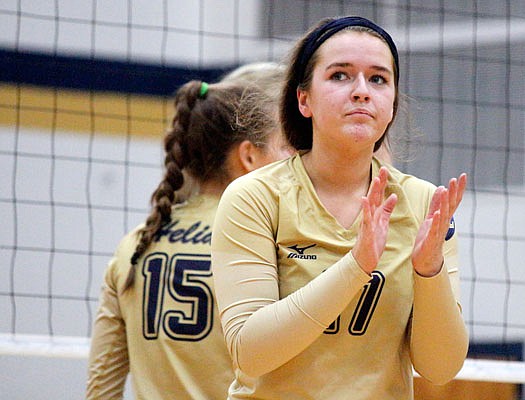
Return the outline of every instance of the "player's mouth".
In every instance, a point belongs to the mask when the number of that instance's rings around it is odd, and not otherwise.
[[[372,117],[372,113],[366,109],[364,108],[354,108],[354,109],[347,113],[347,115],[367,115],[370,117]]]
[[[345,115],[352,116],[367,116],[371,118],[373,118],[373,116],[371,112],[369,110],[361,108],[355,108],[357,109],[353,109]]]

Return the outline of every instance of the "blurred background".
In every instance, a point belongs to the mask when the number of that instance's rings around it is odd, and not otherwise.
[[[525,328],[525,2],[521,0],[388,0],[378,1],[284,0],[87,0],[1,0],[0,5],[0,222],[0,399],[82,399],[85,386],[88,344],[104,268],[122,235],[144,219],[148,212],[149,198],[161,176],[163,134],[171,118],[171,96],[178,87],[191,78],[212,82],[241,64],[257,61],[286,62],[287,52],[297,38],[322,17],[357,14],[372,19],[391,33],[400,50],[402,111],[391,135],[395,166],[439,185],[464,171],[469,174],[468,192],[455,219],[460,238],[462,306],[471,337],[470,359],[501,359],[522,362]],[[523,398],[523,362],[516,378],[514,366],[491,372],[497,380],[512,383],[508,397],[499,389],[497,398]]]

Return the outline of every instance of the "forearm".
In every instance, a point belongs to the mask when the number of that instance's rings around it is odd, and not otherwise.
[[[254,289],[254,280],[259,279],[266,282],[260,286],[268,285],[268,276],[275,278],[275,272],[262,269],[260,265],[250,267],[245,265],[241,274],[225,272],[221,267],[214,274],[221,312],[221,318],[228,347],[236,366],[250,376],[259,376],[278,368],[300,353],[319,337],[326,328],[332,323],[364,285],[369,281],[370,277],[363,272],[349,253],[305,286],[283,299],[278,300],[278,290],[274,292]],[[238,290],[236,300],[230,300],[226,305],[220,298],[220,292]],[[243,276],[249,276],[253,279],[244,279]],[[277,279],[273,284],[277,289]],[[239,294],[244,291],[245,295]]]
[[[430,381],[437,384],[443,384],[453,379],[462,367],[468,348],[468,334],[452,286],[446,266],[445,264],[442,269],[436,276],[429,278],[422,277],[414,273],[414,302],[411,333],[411,356],[414,367],[419,374]],[[457,272],[452,272],[451,275],[457,275]]]

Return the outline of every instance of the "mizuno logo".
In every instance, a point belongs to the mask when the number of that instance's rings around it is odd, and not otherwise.
[[[289,246],[288,248],[293,250],[295,251],[299,254],[304,254],[304,251],[317,245],[315,244],[313,244],[308,246],[302,247],[298,247],[298,245]]]
[[[291,249],[297,253],[290,253],[287,258],[304,259],[317,259],[317,255],[308,254],[304,254],[305,250],[306,250],[315,246],[317,244],[313,244],[308,246],[303,247],[299,247],[298,245],[289,246],[288,248]]]

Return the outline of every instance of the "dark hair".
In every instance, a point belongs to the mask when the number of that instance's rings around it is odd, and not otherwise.
[[[171,126],[164,138],[165,159],[164,164],[164,177],[151,197],[151,211],[144,224],[137,232],[139,241],[131,258],[131,268],[124,286],[124,291],[133,285],[135,273],[134,267],[152,242],[160,229],[171,221],[172,206],[181,200],[176,193],[184,188],[186,175],[198,182],[213,180],[228,182],[229,176],[226,166],[226,160],[229,152],[235,144],[247,139],[265,145],[267,129],[251,130],[237,122],[245,119],[238,112],[244,98],[255,98],[258,92],[255,87],[232,83],[207,84],[200,81],[189,81],[176,92],[174,103],[175,112]],[[250,105],[257,108],[257,103]]]
[[[385,138],[390,127],[393,123],[397,112],[399,95],[398,90],[399,73],[398,68],[399,62],[395,44],[387,33],[371,21],[360,17],[345,17],[341,18],[325,18],[307,32],[297,43],[292,51],[288,65],[288,69],[280,105],[280,116],[284,134],[292,146],[298,150],[311,150],[313,133],[311,118],[305,118],[299,111],[297,100],[297,89],[309,89],[311,82],[314,68],[317,62],[318,54],[317,49],[330,37],[341,31],[355,31],[368,33],[383,40],[390,48],[393,58],[393,62],[395,89],[395,98],[393,106],[393,117],[382,136],[374,145],[374,151],[378,150]]]

